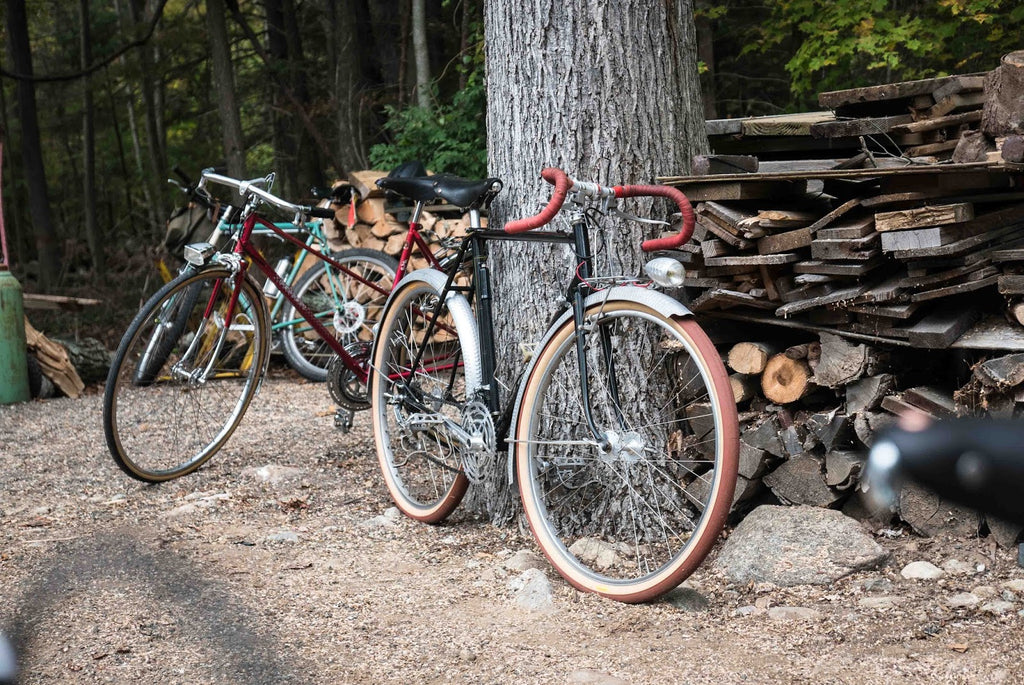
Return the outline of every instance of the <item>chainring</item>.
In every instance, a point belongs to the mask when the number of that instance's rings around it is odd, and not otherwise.
[[[358,377],[355,372],[346,366],[340,356],[334,355],[328,366],[327,385],[331,398],[342,408],[352,411],[361,411],[370,408],[367,386]],[[367,368],[371,349],[371,342],[358,341],[348,344],[345,348],[346,352],[358,361],[363,368]]]

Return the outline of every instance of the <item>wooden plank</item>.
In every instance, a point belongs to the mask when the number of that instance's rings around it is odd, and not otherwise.
[[[797,253],[782,253],[780,254],[752,255],[744,255],[740,256],[734,255],[705,258],[705,265],[711,266],[776,265],[785,264],[799,261],[800,257]]]
[[[821,213],[802,210],[782,209],[759,210],[756,216],[743,222],[749,224],[755,223],[759,226],[772,229],[783,229],[803,227],[809,226],[821,217]]]
[[[985,92],[972,91],[951,94],[936,101],[936,104],[929,108],[924,118],[930,119],[940,117],[967,109],[981,107],[985,101]]]
[[[845,202],[831,211],[820,219],[812,224],[808,228],[812,234],[828,226],[838,218],[860,205],[861,200],[856,198]]]
[[[874,215],[867,215],[861,218],[848,220],[829,228],[823,228],[816,233],[816,237],[825,240],[859,238],[866,236],[874,232]]]
[[[712,185],[732,181],[750,182],[755,181],[807,180],[838,179],[866,179],[895,177],[901,179],[924,176],[939,179],[948,179],[947,190],[953,190],[962,185],[966,174],[984,176],[996,175],[1007,179],[1014,173],[1019,173],[1017,165],[1003,165],[986,162],[931,165],[904,164],[899,166],[867,169],[831,169],[816,171],[795,171],[778,173],[730,174],[711,176],[658,176],[658,181],[667,185],[693,187],[708,184]],[[933,187],[939,186],[938,182],[926,181]],[[969,187],[991,187],[987,185],[974,185]],[[890,192],[904,192],[904,188]],[[1008,180],[1004,187],[1011,188]]]
[[[708,216],[701,216],[696,220],[704,229],[726,243],[738,249],[748,249],[754,246],[753,242],[748,241],[732,232],[732,230],[724,227]]]
[[[997,283],[998,293],[1005,295],[1020,295],[1024,294],[1024,275],[1016,274],[999,275]]]
[[[748,155],[695,155],[691,160],[691,171],[693,175],[709,175],[727,173],[753,173],[758,171],[758,158]]]
[[[977,77],[979,74],[967,74],[925,79],[828,92],[819,93],[818,98],[819,106],[831,110],[848,105],[870,102],[907,99],[920,95],[930,95],[939,89],[946,88],[948,93],[951,83],[973,83],[973,81],[962,81],[966,78]]]
[[[838,290],[824,296],[788,303],[775,310],[776,316],[784,318],[800,312],[819,307],[842,302],[846,300],[850,300],[864,292],[869,287],[866,285],[858,285],[853,287]]]
[[[982,114],[982,110],[975,110],[955,114],[916,121],[912,123],[894,126],[890,131],[894,133],[908,133],[929,131],[949,127],[954,127],[976,122],[981,120]]]
[[[731,254],[732,250],[724,241],[715,238],[706,240],[700,242],[702,252],[706,264],[708,258],[718,257],[724,255]]]
[[[810,246],[812,241],[812,234],[809,228],[804,227],[791,231],[766,236],[757,241],[757,248],[759,253],[763,255],[784,252],[788,252],[800,248]]]
[[[741,134],[746,137],[765,136],[810,136],[810,129],[813,124],[835,120],[835,115],[829,111],[820,111],[770,116],[741,119]]]
[[[956,149],[959,140],[948,140],[940,142],[917,145],[911,147],[905,148],[904,153],[911,156],[936,155],[942,153],[951,152]]]
[[[913,289],[919,289],[938,285],[946,282],[963,278],[976,271],[982,266],[988,263],[988,260],[983,260],[977,263],[966,264],[949,269],[944,269],[940,271],[924,275],[909,275],[903,278],[901,282],[902,287]]]
[[[854,313],[867,315],[885,318],[905,320],[910,318],[919,311],[921,307],[921,303],[907,302],[908,303],[888,304],[856,304],[848,306],[848,310]]]
[[[703,218],[707,218],[714,221],[724,228],[731,229],[738,233],[742,222],[756,215],[753,212],[742,210],[729,205],[724,205],[720,203],[712,201],[707,201],[697,205],[696,211],[698,215]]]
[[[810,134],[816,138],[827,138],[845,136],[875,135],[889,133],[896,126],[912,123],[915,119],[910,113],[880,117],[867,117],[815,123],[810,126]]]
[[[930,349],[946,349],[961,336],[979,318],[980,314],[974,307],[949,307],[940,307],[917,323],[909,328],[908,342],[914,346]]]
[[[950,346],[960,349],[973,349],[1015,351],[1024,351],[1024,328],[1015,322],[1009,323],[1002,315],[990,315],[983,318],[971,327]]]
[[[878,255],[879,234],[873,233],[860,238],[830,240],[814,239],[811,244],[811,254],[814,259],[825,260],[866,260]]]
[[[982,90],[984,84],[985,74],[973,74],[971,75],[961,75],[957,76],[946,83],[936,88],[932,93],[933,98],[937,103],[951,95],[964,91],[977,91]]]
[[[1007,238],[1015,238],[1024,236],[1024,224],[1015,224],[1004,228],[987,232],[950,243],[939,247],[902,251],[895,251],[889,254],[899,259],[911,259],[927,257],[947,256],[958,255],[974,249],[987,242]]]
[[[23,299],[24,307],[28,309],[62,310],[65,311],[79,311],[85,307],[99,305],[104,301],[97,299],[29,293],[23,293]]]
[[[943,246],[959,240],[987,232],[987,227],[968,224],[939,226],[909,230],[903,230],[881,233],[881,247],[884,252],[903,251]]]
[[[705,311],[709,309],[724,308],[739,306],[746,306],[764,309],[774,309],[775,304],[764,299],[758,298],[745,293],[718,288],[707,291],[693,300],[690,305],[690,309],[694,311]]]
[[[808,260],[795,264],[793,268],[795,273],[821,274],[852,277],[865,275],[883,263],[882,258],[875,258],[868,261],[847,263],[839,262],[830,262],[819,260]]]
[[[965,222],[974,218],[973,204],[968,203],[953,203],[955,204],[936,205],[917,208],[875,213],[875,227],[878,232],[905,230]]]
[[[911,301],[916,302],[925,301],[980,290],[997,283],[998,275],[994,274],[974,281],[967,281],[953,285],[931,290],[914,293],[911,297]]]
[[[956,407],[952,394],[931,386],[920,386],[906,389],[902,395],[902,399],[913,406],[940,417],[950,417],[956,415]]]
[[[700,201],[720,201],[776,198],[801,194],[806,192],[806,181],[798,180],[747,182],[737,182],[729,180],[717,183],[705,183],[698,186],[689,187],[684,191],[687,197],[691,202]],[[716,178],[712,176],[698,178]]]

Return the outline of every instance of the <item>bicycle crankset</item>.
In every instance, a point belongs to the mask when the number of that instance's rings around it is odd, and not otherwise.
[[[359,411],[368,409],[370,405],[366,385],[359,379],[355,373],[344,364],[339,356],[335,355],[331,360],[328,367],[327,384],[330,395],[339,406],[350,411]],[[362,365],[366,366],[369,360],[371,343],[360,341],[348,344],[345,348],[346,352],[353,357]]]

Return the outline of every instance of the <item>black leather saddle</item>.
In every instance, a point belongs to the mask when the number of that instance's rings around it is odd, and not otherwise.
[[[377,180],[378,187],[393,192],[417,202],[430,202],[440,199],[462,209],[476,209],[484,207],[502,189],[502,181],[496,177],[480,180],[470,180],[448,174],[438,174],[433,176],[409,177],[385,177]]]

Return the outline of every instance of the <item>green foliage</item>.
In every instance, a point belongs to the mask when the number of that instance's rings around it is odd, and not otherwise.
[[[369,159],[375,168],[388,169],[406,161],[417,159],[423,162],[430,171],[451,173],[470,178],[483,178],[487,168],[486,145],[486,88],[484,79],[483,30],[482,23],[474,27],[475,49],[469,54],[461,55],[455,71],[465,79],[466,85],[454,93],[448,102],[439,102],[438,87],[435,83],[433,100],[438,103],[429,109],[413,105],[403,108],[389,106],[385,108],[386,120],[383,127],[389,141],[372,146]]]
[[[791,56],[785,67],[792,79],[791,88],[795,96],[806,97],[824,91],[949,74],[989,70],[998,66],[1000,56],[1014,49],[1019,39],[1012,27],[1019,27],[1024,19],[1024,7],[1015,0],[770,0],[771,20],[760,24],[755,31],[756,37],[745,50],[762,53],[788,45]]]

